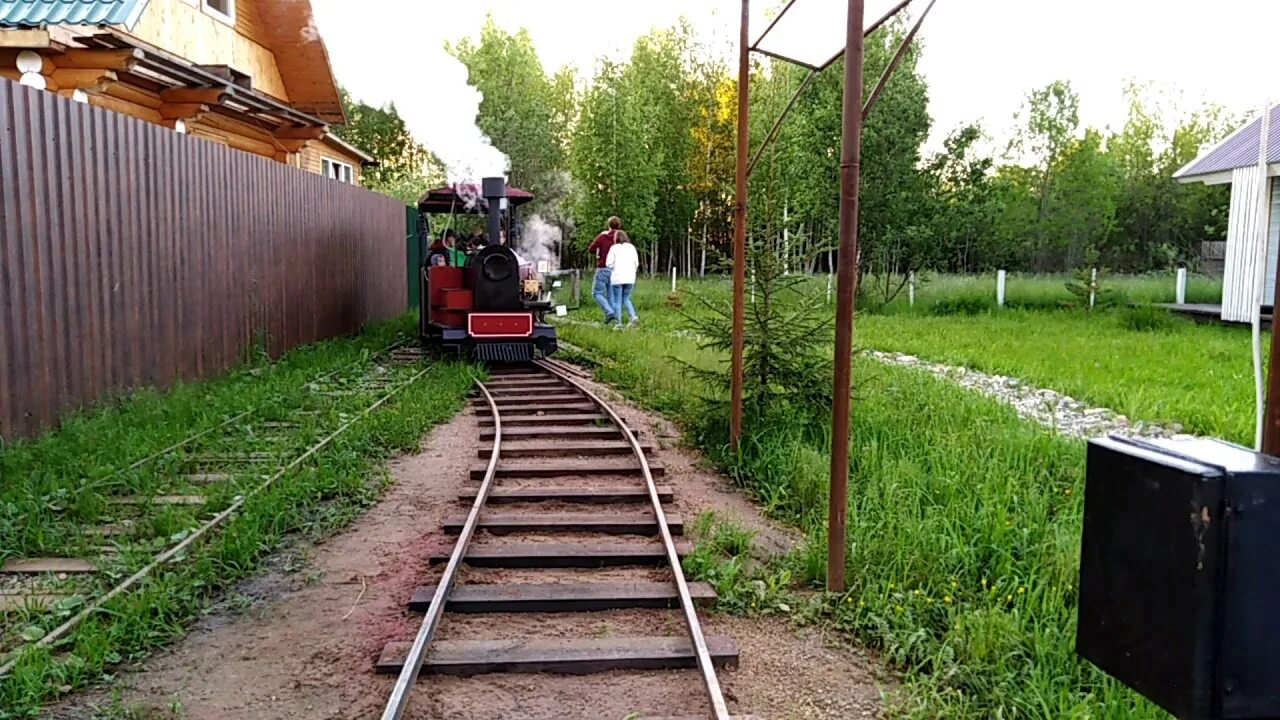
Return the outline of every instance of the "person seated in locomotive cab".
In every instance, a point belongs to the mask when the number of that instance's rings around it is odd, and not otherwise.
[[[456,231],[452,229],[447,229],[444,234],[443,243],[448,265],[456,267],[465,267],[467,260],[467,254],[465,249],[459,246],[458,237]]]
[[[429,248],[428,255],[426,263],[428,267],[445,266],[449,264],[448,249],[442,237],[435,240]]]

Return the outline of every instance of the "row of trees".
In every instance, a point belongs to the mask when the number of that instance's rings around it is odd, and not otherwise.
[[[1213,106],[1180,114],[1147,87],[1130,86],[1128,119],[1117,132],[1080,127],[1078,96],[1066,81],[1031,91],[1018,117],[1019,131],[1006,148],[994,148],[977,122],[953,130],[939,153],[921,156],[930,129],[927,82],[917,68],[921,48],[911,48],[864,127],[861,226],[863,270],[882,276],[927,269],[967,272],[998,268],[1059,271],[1093,263],[1124,271],[1154,270],[1197,261],[1201,241],[1225,236],[1226,190],[1174,183],[1170,176],[1203,146],[1226,133],[1234,120]],[[567,70],[547,73],[527,32],[508,33],[489,20],[478,37],[450,48],[484,96],[477,124],[512,159],[512,183],[536,193],[536,210],[564,227],[571,250],[583,248],[609,215],[618,214],[656,271],[673,265],[697,273],[727,253],[731,239],[737,82],[730,68],[684,24],[652,31],[637,40],[626,59],[601,59],[588,83]],[[750,234],[773,245],[787,268],[826,266],[837,232],[842,73],[839,62],[812,80],[750,176]],[[370,150],[383,164],[367,177],[370,185],[409,200],[427,183],[420,171],[427,154],[406,132],[394,111],[349,103],[353,122],[343,137]],[[756,61],[751,74],[751,147],[753,155],[809,71],[783,62]],[[901,27],[869,37],[866,47],[866,89],[881,75],[901,37]]]

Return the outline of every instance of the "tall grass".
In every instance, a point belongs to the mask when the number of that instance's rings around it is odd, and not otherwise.
[[[131,591],[112,600],[53,649],[26,650],[16,668],[0,681],[0,718],[38,716],[42,702],[103,677],[118,662],[139,658],[176,637],[233,582],[253,572],[262,558],[293,532],[320,538],[346,523],[376,499],[387,479],[377,464],[389,453],[414,449],[425,429],[452,416],[463,404],[471,383],[468,368],[444,362],[338,437],[319,454],[246,503],[238,514],[180,561],[157,571]],[[7,448],[0,460],[7,481],[0,489],[4,539],[0,555],[32,551],[75,552],[84,544],[80,531],[100,520],[102,495],[156,491],[157,472],[115,473],[116,469],[241,410],[253,408],[255,420],[290,420],[292,426],[273,448],[290,458],[355,415],[345,399],[310,420],[295,412],[305,400],[299,390],[304,381],[332,370],[367,363],[370,350],[411,335],[415,322],[404,317],[356,339],[345,339],[294,351],[275,365],[258,364],[211,383],[186,385],[166,394],[143,393],[113,407],[75,417],[62,430]],[[119,556],[107,562],[111,576],[91,580],[90,596],[141,566],[172,539],[168,533],[189,531],[197,517],[183,509],[153,509],[138,530],[142,540],[121,544]],[[45,612],[25,610],[5,616],[4,637],[20,628],[37,638],[81,608],[69,603]],[[238,488],[213,489],[208,508],[224,508]],[[81,496],[98,499],[81,507],[74,503]]]
[[[1253,437],[1253,387],[1249,329],[1201,324],[1152,308],[1060,309],[1057,304],[1075,299],[1062,285],[1066,277],[1010,278],[1010,301],[1018,300],[1024,307],[994,308],[994,277],[981,278],[942,276],[923,286],[915,309],[904,310],[905,298],[874,312],[860,306],[855,337],[860,347],[909,353],[927,359],[1018,378],[1127,415],[1132,420],[1183,426],[1187,431],[1248,443]],[[668,306],[669,280],[642,283],[635,296],[646,329],[679,332],[685,323],[679,312],[698,312],[698,303],[685,302],[680,311]],[[1114,278],[1107,282],[1133,297],[1156,299],[1166,284],[1172,301],[1172,275]],[[683,282],[683,290],[722,300],[728,298],[731,286],[723,277],[699,282]],[[824,277],[810,282],[810,302],[826,305]],[[1211,281],[1199,278],[1202,300],[1218,298]]]
[[[1020,420],[1011,409],[925,374],[858,358],[852,428],[848,554],[849,593],[828,605],[827,621],[876,648],[904,674],[904,687],[890,698],[893,716],[921,720],[937,718],[1159,718],[1165,715],[1073,655],[1083,464],[1083,446]],[[795,559],[795,577],[817,587],[825,572],[825,513],[830,437],[826,425],[774,423],[760,428],[750,418],[741,456],[726,452],[724,417],[705,417],[697,396],[707,392],[679,370],[679,362],[710,365],[724,359],[697,348],[695,340],[662,332],[613,332],[574,324],[561,331],[599,363],[598,372],[636,400],[669,414],[685,427],[693,441],[773,513],[804,528],[812,539]]]
[[[922,274],[918,281],[915,306],[911,306],[905,289],[888,304],[875,303],[875,293],[870,293],[868,309],[883,314],[930,314],[938,302],[954,302],[961,300],[981,304],[992,310],[996,309],[996,274],[976,275],[942,275]],[[1065,287],[1073,278],[1068,274],[1038,274],[1008,273],[1006,283],[1006,307],[1013,309],[1057,309],[1080,304],[1080,300]],[[1116,304],[1173,303],[1176,298],[1175,277],[1173,273],[1101,277],[1100,287]],[[1188,275],[1187,303],[1217,303],[1221,301],[1222,280],[1196,275]],[[875,278],[868,278],[865,287],[870,288],[876,285]]]

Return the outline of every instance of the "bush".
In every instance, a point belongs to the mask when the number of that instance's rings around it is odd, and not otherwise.
[[[1146,332],[1168,331],[1174,329],[1178,322],[1168,311],[1158,307],[1148,305],[1129,308],[1119,314],[1119,322],[1122,327],[1131,331]]]
[[[939,316],[964,315],[972,316],[987,313],[996,309],[995,301],[988,297],[971,295],[965,295],[938,300],[930,309],[931,314]]]

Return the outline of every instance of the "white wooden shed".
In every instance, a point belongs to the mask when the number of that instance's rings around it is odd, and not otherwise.
[[[1260,115],[1207,150],[1174,174],[1176,180],[1183,183],[1232,184],[1224,265],[1221,319],[1233,322],[1251,322],[1259,263],[1265,263],[1263,305],[1270,307],[1275,296],[1277,253],[1280,248],[1280,183],[1274,179],[1280,175],[1280,104],[1270,109],[1266,181],[1270,200],[1266,216],[1259,218],[1259,183],[1263,181],[1259,169],[1259,148],[1262,124]],[[1269,226],[1266,252],[1260,247],[1258,228],[1259,221]]]

